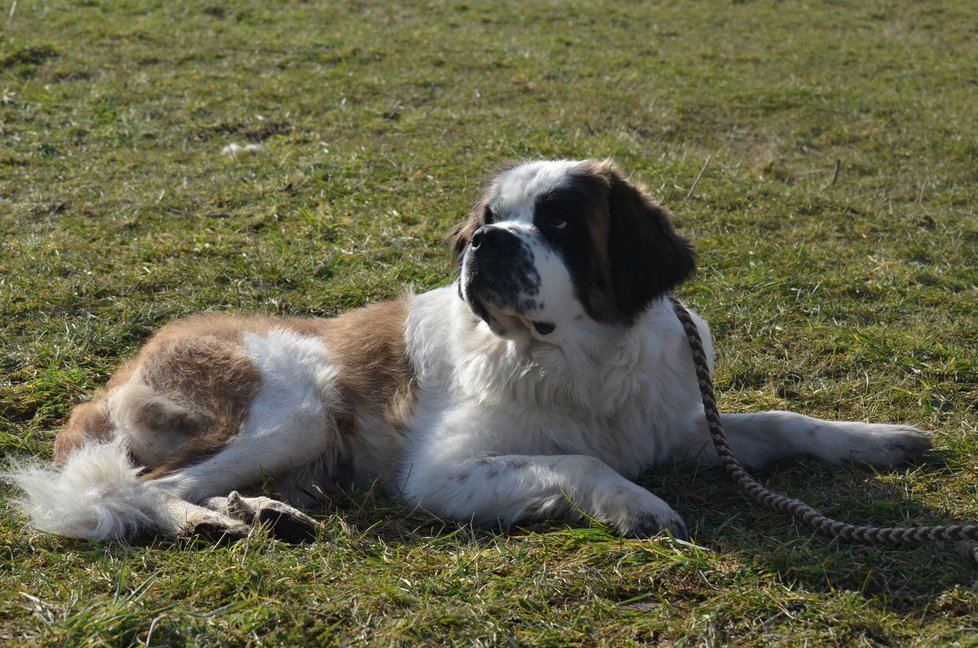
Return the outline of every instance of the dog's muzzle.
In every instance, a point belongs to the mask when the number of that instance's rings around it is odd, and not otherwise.
[[[534,299],[540,291],[540,276],[535,266],[533,253],[513,231],[497,226],[488,225],[480,228],[473,234],[465,255],[463,270],[467,291],[492,306],[522,310],[536,307]]]
[[[554,331],[555,325],[548,322],[533,321],[532,315],[538,308],[537,297],[540,291],[540,275],[535,266],[533,252],[521,239],[517,233],[500,226],[486,225],[476,230],[469,242],[463,261],[462,277],[464,297],[474,313],[485,321],[496,331],[499,326],[499,319],[503,316],[523,321],[540,335],[547,335]]]

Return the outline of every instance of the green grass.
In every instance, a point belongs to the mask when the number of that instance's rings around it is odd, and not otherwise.
[[[893,475],[809,463],[785,464],[760,476],[769,484],[852,522],[894,525],[978,519],[978,212],[978,23],[971,2],[772,3],[485,2],[373,3],[191,3],[87,1],[19,2],[0,36],[0,444],[5,457],[49,456],[57,425],[159,326],[174,317],[203,309],[330,315],[412,286],[419,291],[448,282],[451,270],[441,238],[478,197],[482,181],[504,160],[527,157],[614,157],[673,211],[681,230],[694,237],[701,271],[679,294],[711,321],[717,338],[720,403],[728,411],[786,408],[824,417],[906,421],[936,431],[936,447],[923,464]],[[184,544],[93,545],[33,533],[5,502],[0,527],[0,643],[59,645],[279,645],[320,643],[800,645],[978,645],[978,570],[958,560],[951,547],[867,548],[833,543],[747,502],[719,471],[679,467],[648,474],[643,482],[684,514],[697,545],[618,539],[603,529],[541,523],[505,535],[410,514],[376,494],[351,493],[323,514],[324,542],[294,549],[259,536],[230,547]],[[231,143],[261,147],[234,159],[220,154]]]

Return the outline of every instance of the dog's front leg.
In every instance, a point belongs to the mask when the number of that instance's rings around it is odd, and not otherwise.
[[[884,424],[824,420],[790,412],[770,411],[747,414],[721,414],[721,420],[733,454],[746,468],[753,469],[762,468],[774,461],[802,457],[810,457],[831,463],[851,462],[868,464],[885,469],[910,463],[931,447],[930,434],[908,425]],[[705,420],[698,414],[690,432],[677,452],[676,458],[694,458],[709,464],[718,464],[717,454],[710,439]]]
[[[406,498],[435,514],[459,520],[471,520],[480,526],[501,523],[508,526],[525,518],[591,518],[614,527],[621,534],[633,537],[647,537],[667,532],[675,537],[686,538],[688,533],[681,517],[661,499],[623,477],[599,459],[582,455],[503,455],[472,459],[452,465],[412,465],[405,480],[404,494]]]

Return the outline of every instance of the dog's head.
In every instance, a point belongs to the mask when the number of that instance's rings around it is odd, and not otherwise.
[[[689,242],[676,233],[665,211],[654,203],[642,188],[626,180],[613,163],[592,161],[544,161],[519,164],[502,171],[490,184],[482,200],[452,233],[454,259],[460,272],[459,289],[462,299],[498,335],[508,338],[531,336],[544,340],[557,338],[555,332],[587,319],[601,323],[630,325],[649,305],[691,275],[696,265]]]

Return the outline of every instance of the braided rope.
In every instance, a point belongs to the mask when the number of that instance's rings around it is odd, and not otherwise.
[[[753,500],[769,508],[786,513],[803,522],[817,532],[848,542],[868,544],[887,544],[950,541],[960,542],[959,551],[965,559],[978,565],[978,525],[961,525],[894,527],[860,526],[833,520],[802,501],[777,493],[762,485],[749,475],[732,453],[722,427],[707,359],[698,330],[689,313],[677,299],[671,298],[674,310],[684,328],[694,363],[709,430],[722,465],[738,485]]]

